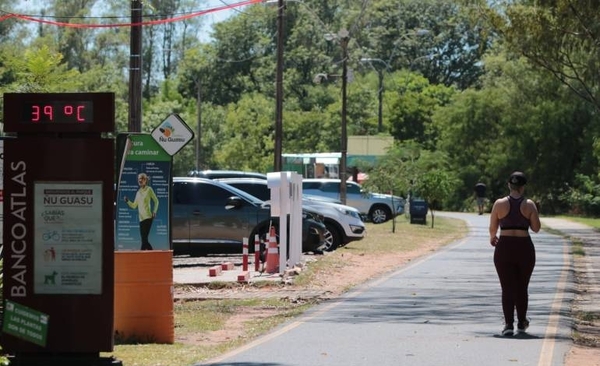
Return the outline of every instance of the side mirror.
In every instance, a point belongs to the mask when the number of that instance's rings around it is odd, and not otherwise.
[[[229,210],[232,209],[237,209],[243,206],[244,200],[237,196],[232,196],[227,199],[227,202],[225,206],[225,209]]]

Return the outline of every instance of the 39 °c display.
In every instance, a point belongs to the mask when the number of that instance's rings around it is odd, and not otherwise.
[[[23,103],[22,112],[20,122],[30,124],[86,124],[93,123],[93,103],[90,101],[41,101],[37,102],[27,102]]]

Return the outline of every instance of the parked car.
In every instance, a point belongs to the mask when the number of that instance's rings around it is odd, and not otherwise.
[[[325,244],[325,250],[332,251],[341,246],[353,241],[361,240],[365,235],[365,226],[360,216],[360,212],[356,209],[352,207],[322,200],[322,198],[327,199],[326,197],[303,195],[303,208],[312,208],[319,213],[324,216],[324,222],[326,229],[324,236]],[[248,178],[226,178],[219,181],[244,191],[264,201],[270,200],[270,190],[265,180]]]
[[[404,212],[405,201],[402,197],[386,194],[365,192],[359,184],[351,181],[346,181],[346,204],[356,208],[372,222],[376,224],[383,223]],[[303,193],[308,194],[340,199],[340,179],[314,178],[303,179]]]
[[[211,253],[241,252],[243,238],[248,238],[251,242],[257,233],[263,240],[268,237],[270,222],[276,227],[279,233],[278,218],[271,217],[269,205],[263,201],[242,191],[215,180],[191,177],[174,177],[173,181],[172,198],[172,237],[174,254],[181,254],[198,252]],[[302,252],[318,252],[323,250],[325,227],[322,221],[323,217],[313,210],[303,210],[302,241]],[[253,252],[253,245],[249,245],[249,249]]]
[[[191,170],[193,171],[188,172],[188,177],[199,177],[209,179],[232,178],[250,178],[267,179],[266,174],[255,172],[240,171],[230,170],[204,170],[200,171],[196,170]]]

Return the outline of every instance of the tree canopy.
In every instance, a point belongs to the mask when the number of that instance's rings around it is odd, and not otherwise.
[[[283,153],[330,152],[341,150],[342,92],[342,64],[348,65],[346,121],[349,135],[392,135],[395,145],[375,163],[359,166],[370,173],[366,188],[405,195],[418,188],[436,208],[469,210],[473,184],[484,180],[491,198],[506,194],[505,177],[514,169],[526,171],[530,179],[528,194],[538,202],[543,213],[574,211],[600,215],[596,198],[600,189],[599,84],[600,5],[597,1],[539,0],[411,0],[329,1],[311,0],[285,2],[283,44],[278,44],[277,8],[264,3],[244,6],[227,19],[214,25],[210,40],[201,37],[203,16],[178,17],[184,14],[202,14],[196,2],[187,0],[143,1],[142,130],[148,133],[170,113],[178,113],[197,134],[198,157],[192,143],[174,157],[174,173],[181,176],[195,167],[271,171],[274,148],[276,49],[283,45]],[[28,16],[45,22],[29,22],[20,17],[24,4],[0,0],[0,8],[5,14],[0,27],[0,87],[3,92],[61,92],[112,91],[116,94],[117,132],[127,132],[129,103],[130,3],[121,1],[49,1]],[[348,42],[342,44],[339,31],[348,29]],[[378,128],[381,95],[382,131]],[[103,23],[107,27],[91,27]]]

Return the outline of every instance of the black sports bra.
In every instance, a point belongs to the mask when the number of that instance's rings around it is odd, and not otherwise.
[[[510,196],[508,196],[510,207],[509,213],[504,217],[499,220],[499,225],[501,229],[508,230],[523,230],[528,231],[530,224],[530,220],[523,216],[520,210],[520,207],[525,197],[521,197],[517,199]]]

